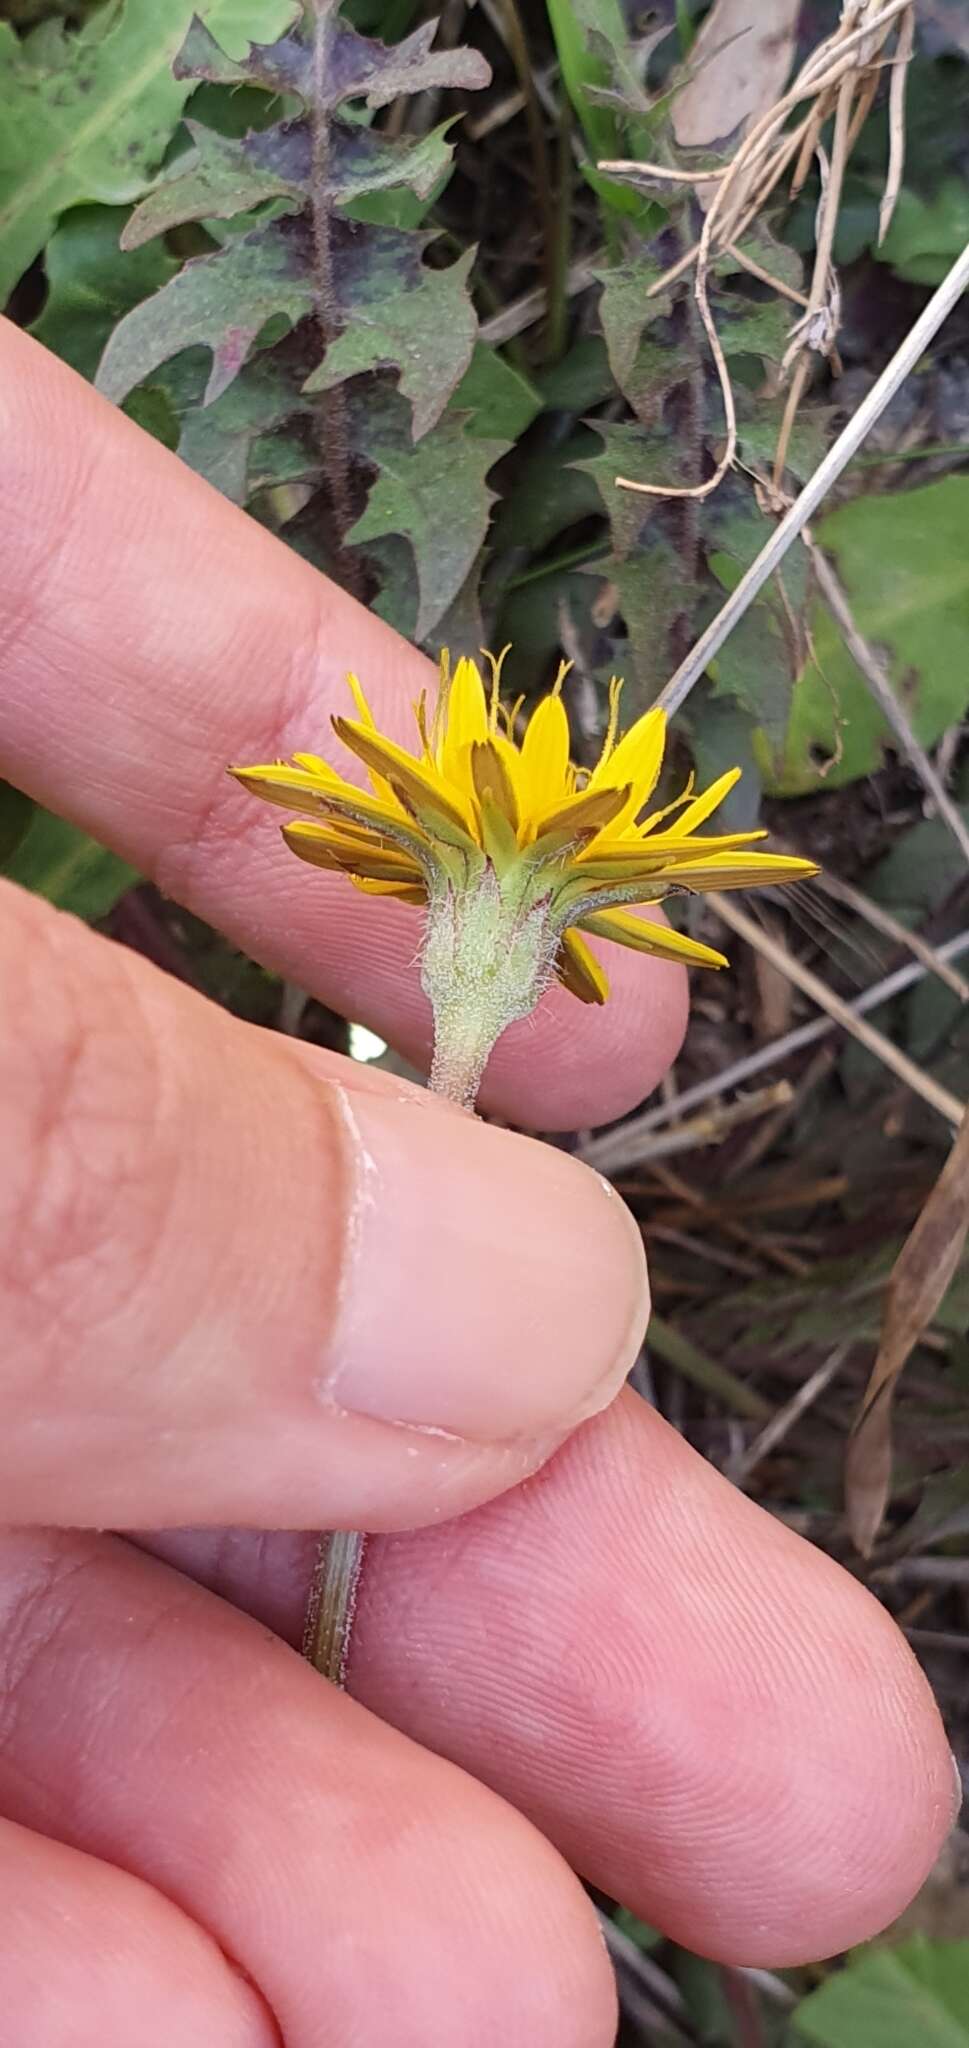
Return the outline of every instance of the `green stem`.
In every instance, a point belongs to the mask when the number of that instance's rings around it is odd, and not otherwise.
[[[364,1532],[338,1531],[322,1535],[304,1625],[303,1654],[321,1675],[342,1689],[345,1685],[350,1641],[366,1543]],[[494,1030],[480,1022],[464,1003],[457,1001],[436,1012],[433,1062],[429,1085],[432,1091],[472,1109],[494,1038]]]
[[[431,1091],[467,1108],[473,1108],[484,1070],[494,1042],[494,1033],[490,1025],[482,1026],[478,1018],[458,1001],[452,1007],[436,1010],[433,1059],[429,1083]]]
[[[567,280],[571,248],[572,204],[572,108],[566,93],[561,93],[557,153],[557,185],[552,273],[549,286],[546,326],[546,358],[549,363],[556,363],[564,353],[568,336]]]
[[[546,295],[546,321],[554,305],[556,277],[556,222],[552,194],[550,167],[542,111],[534,84],[534,73],[517,0],[503,0],[503,15],[506,41],[523,96],[542,235],[543,267]],[[548,329],[546,325],[546,348],[548,344]]]
[[[681,1333],[654,1313],[651,1317],[648,1329],[648,1342],[661,1358],[693,1383],[721,1400],[736,1413],[752,1420],[764,1422],[772,1413],[771,1405],[723,1366],[703,1352]]]

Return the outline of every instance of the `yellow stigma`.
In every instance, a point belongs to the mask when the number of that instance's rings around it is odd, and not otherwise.
[[[619,735],[620,681],[610,685],[608,728],[599,759],[591,773],[573,765],[562,688],[567,664],[516,737],[519,706],[507,707],[500,695],[502,656],[488,656],[488,687],[474,660],[441,658],[440,691],[430,719],[423,700],[415,708],[418,747],[411,753],[380,732],[358,678],[349,679],[356,716],[333,718],[335,734],[366,766],[370,788],[361,790],[316,754],[298,753],[293,760],[231,770],[247,788],[296,815],[283,829],[287,844],[305,861],[347,875],[362,891],[431,906],[448,896],[458,899],[487,882],[510,916],[540,918],[550,946],[549,971],[585,1002],[605,1001],[608,979],[582,934],[589,933],[662,957],[714,968],[727,964],[720,953],[667,927],[632,915],[632,907],[670,894],[775,885],[817,872],[808,861],[749,849],[766,834],[758,831],[704,836],[698,831],[738,780],[740,769],[730,770],[699,796],[690,784],[675,802],[648,812],[663,760],[666,730],[664,713],[651,709]]]

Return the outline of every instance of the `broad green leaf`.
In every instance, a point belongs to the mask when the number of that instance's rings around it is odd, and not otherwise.
[[[300,414],[310,414],[310,402],[301,397],[299,371],[293,372],[285,348],[258,353],[243,369],[231,386],[210,406],[188,405],[183,415],[177,450],[184,461],[235,503],[244,504],[254,489],[318,472],[320,449]],[[302,460],[294,465],[290,434],[298,439]],[[256,460],[256,445],[265,452],[261,466]],[[307,445],[300,438],[303,424],[307,431]],[[284,425],[292,430],[284,436],[278,432]]]
[[[236,377],[257,334],[274,315],[282,315],[293,324],[313,309],[314,295],[308,247],[299,223],[281,221],[239,237],[214,254],[193,259],[159,292],[133,309],[115,328],[99,366],[96,382],[102,392],[117,403],[170,357],[197,344],[211,349],[212,365],[202,404],[212,403]]]
[[[542,409],[542,397],[528,378],[510,364],[492,347],[479,342],[474,349],[470,364],[454,394],[454,407],[470,414],[467,430],[468,434],[517,442]]]
[[[904,278],[916,284],[934,285],[940,282],[969,239],[969,190],[964,179],[951,177],[943,180],[930,196],[922,196],[905,187],[900,191],[892,221],[884,240],[876,252],[880,260],[888,263]]]
[[[549,445],[544,442],[524,456],[513,488],[496,509],[493,536],[497,553],[521,552],[532,559],[543,554],[565,530],[601,513],[601,496],[593,475],[583,473],[588,459],[597,460],[601,443],[588,427],[580,426],[564,442]]]
[[[599,106],[593,96],[596,89],[609,86],[614,82],[615,72],[608,56],[609,49],[625,52],[627,43],[626,26],[618,0],[546,0],[564,83],[593,158],[616,158],[620,152],[620,131],[615,113]],[[601,39],[597,48],[593,45],[593,33]]]
[[[618,609],[624,619],[629,642],[626,676],[629,694],[624,708],[627,721],[654,701],[672,669],[668,632],[674,621],[695,600],[695,593],[684,581],[681,563],[668,541],[657,535],[623,559],[615,558],[589,572],[598,576],[606,575],[615,588]]]
[[[106,916],[126,889],[139,878],[130,866],[76,827],[46,811],[37,809],[27,831],[3,870],[7,878],[86,920],[94,920]]]
[[[671,436],[645,430],[640,425],[594,421],[588,422],[604,444],[601,453],[574,463],[575,468],[594,477],[607,511],[615,554],[622,561],[642,543],[644,532],[662,501],[657,497],[622,488],[615,481],[620,474],[634,482],[655,483],[670,463]]]
[[[347,311],[348,325],[327,350],[324,361],[306,382],[306,392],[325,391],[364,371],[388,366],[399,370],[398,390],[411,403],[414,440],[420,440],[438,419],[470,363],[478,321],[466,286],[475,251],[469,251],[446,270],[432,270],[420,264],[417,241],[407,247],[412,256],[401,289],[371,298],[365,291]]]
[[[969,2048],[969,1942],[932,1942],[919,1935],[899,1947],[865,1952],[803,2000],[791,2018],[796,2034],[820,2048]]]
[[[0,867],[4,866],[11,858],[25,835],[33,817],[34,807],[32,800],[21,791],[5,781],[0,781]]]
[[[760,729],[773,756],[783,759],[794,686],[803,662],[806,643],[802,621],[806,601],[809,565],[804,545],[798,540],[790,549],[779,572],[743,616],[711,665],[715,699],[734,698]],[[771,531],[771,523],[753,509],[733,510],[725,515],[715,506],[708,515],[710,533],[709,566],[724,588],[732,590],[763,547]]]
[[[614,378],[635,412],[646,422],[652,422],[666,392],[695,370],[697,349],[705,360],[709,354],[708,344],[697,322],[695,331],[676,341],[666,325],[673,303],[670,292],[649,295],[663,269],[651,256],[643,255],[595,272],[603,287],[599,315]],[[729,359],[750,354],[778,364],[785,350],[790,324],[786,309],[779,304],[753,302],[715,284],[710,295],[722,350]],[[711,361],[709,384],[711,399],[707,426],[710,433],[721,435],[724,429],[723,409]]]
[[[546,0],[564,85],[581,126],[591,160],[584,168],[587,181],[612,215],[624,215],[643,233],[654,231],[663,219],[664,209],[630,185],[604,175],[596,168],[598,160],[644,155],[651,114],[650,103],[633,63],[625,20],[618,0]]]
[[[952,476],[926,487],[889,496],[859,498],[835,511],[815,530],[818,541],[832,554],[860,632],[884,655],[890,677],[922,746],[933,746],[948,728],[960,722],[969,707],[969,478]],[[825,609],[817,603],[811,618],[814,655],[795,686],[781,765],[775,773],[765,761],[765,780],[778,794],[798,794],[817,787],[834,788],[878,769],[886,747],[898,745]]]
[[[48,241],[44,256],[49,292],[42,312],[30,330],[35,337],[88,379],[94,376],[100,357],[114,327],[133,307],[163,287],[175,273],[178,265],[162,245],[126,254],[118,241],[127,216],[124,209],[90,205],[73,208],[65,214]]]
[[[126,203],[139,195],[163,157],[192,86],[174,76],[172,66],[193,15],[193,0],[123,0],[122,6],[102,8],[75,34],[48,22],[21,42],[7,23],[0,22],[0,65],[4,80],[3,120],[0,126],[0,301],[7,295],[46,242],[60,213],[81,202]],[[293,0],[198,0],[198,13],[234,52],[242,53],[251,38],[275,36],[294,15]]]
[[[598,334],[580,335],[562,359],[538,374],[538,382],[546,407],[580,414],[588,411],[613,395],[610,369],[603,339]]]
[[[599,313],[611,371],[620,389],[641,420],[653,421],[665,391],[688,374],[690,366],[686,346],[677,347],[667,333],[654,337],[649,331],[655,323],[669,319],[672,301],[668,292],[649,297],[649,289],[662,272],[659,265],[645,256],[633,262],[615,265],[595,273],[602,285]]]
[[[404,535],[413,549],[418,578],[419,604],[414,631],[418,642],[425,641],[457,595],[484,540],[494,495],[485,482],[488,471],[507,449],[506,442],[468,436],[463,418],[446,415],[415,447],[395,443],[371,446],[367,452],[379,471],[365,510],[347,536],[349,543],[358,544],[385,536]]]
[[[688,729],[697,785],[702,788],[711,786],[726,771],[740,766],[743,776],[717,808],[717,829],[729,832],[754,830],[760,824],[761,780],[754,753],[754,720],[735,697],[713,697],[700,686],[684,709],[683,718]]]

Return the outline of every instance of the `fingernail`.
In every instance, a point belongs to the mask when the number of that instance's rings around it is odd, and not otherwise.
[[[349,1180],[347,1240],[341,1297],[320,1386],[322,1398],[348,1411],[490,1443],[563,1432],[605,1406],[621,1385],[637,1351],[648,1312],[648,1290],[641,1236],[624,1204],[598,1175],[560,1151],[474,1120],[436,1114],[381,1094],[343,1094],[342,1108]]]

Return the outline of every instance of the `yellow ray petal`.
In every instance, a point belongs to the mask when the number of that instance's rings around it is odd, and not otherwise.
[[[593,773],[598,774],[601,780],[605,779],[601,774],[614,749],[618,727],[619,709],[623,683],[621,679],[613,675],[610,680],[608,691],[608,721],[600,753]]]
[[[377,732],[376,722],[368,700],[358,677],[354,672],[348,672],[347,682],[357,708],[360,723],[372,731]],[[371,770],[371,781],[375,794],[392,808],[404,812],[390,783]]]
[[[596,791],[587,788],[555,810],[536,821],[536,847],[547,838],[561,839],[564,833],[563,844],[583,833],[596,832],[607,827],[628,802],[630,793],[628,786],[617,788],[610,787]]]
[[[427,894],[423,886],[412,885],[401,882],[390,882],[351,875],[349,879],[357,889],[363,893],[374,896],[392,897],[407,903],[422,906],[427,902]]]
[[[567,715],[560,696],[550,695],[543,698],[530,716],[518,758],[518,787],[523,819],[536,820],[545,812],[566,800],[570,792],[569,765],[570,736]]]
[[[490,729],[488,704],[482,678],[475,661],[463,656],[458,662],[447,689],[445,728],[438,748],[436,765],[442,778],[469,798],[473,793],[470,762],[470,749],[474,743],[487,741]]]
[[[819,872],[816,863],[794,857],[768,854],[721,853],[701,859],[678,862],[671,874],[671,881],[677,886],[695,890],[709,890],[766,886],[812,876]]]
[[[742,770],[738,767],[724,773],[706,791],[702,793],[681,813],[675,828],[676,836],[689,834],[712,813],[741,778]]]
[[[332,721],[337,735],[363,761],[371,773],[390,782],[396,794],[401,793],[410,799],[417,808],[423,807],[440,816],[477,844],[476,820],[470,799],[462,800],[461,792],[450,785],[446,786],[442,777],[430,764],[417,762],[414,757],[382,734],[374,732],[354,721],[338,717]]]
[[[423,881],[421,866],[401,849],[383,844],[374,836],[368,842],[364,835],[354,839],[308,822],[297,821],[283,827],[283,835],[290,847],[302,857],[315,864],[375,879],[417,885]]]
[[[366,725],[372,729],[376,729],[376,722],[361,683],[356,673],[351,671],[347,675],[347,683],[356,704],[360,722]]]
[[[506,820],[513,831],[517,830],[519,819],[516,794],[506,760],[495,741],[491,739],[484,742],[476,741],[471,744],[471,768],[474,791],[480,802],[490,801]]]
[[[561,937],[556,963],[556,976],[570,992],[585,1003],[602,1005],[610,994],[608,978],[600,963],[575,928],[565,930]]]
[[[327,807],[328,799],[334,795],[355,795],[359,792],[327,764],[320,763],[311,769],[278,761],[273,763],[229,767],[228,772],[247,789],[271,803],[312,816],[318,815]],[[304,761],[316,759],[303,756]]]
[[[622,910],[611,910],[592,914],[582,920],[582,929],[654,956],[712,968],[721,968],[729,965],[726,957],[717,951],[669,927]]]
[[[645,803],[658,777],[665,747],[666,722],[664,713],[655,707],[638,719],[621,738],[608,756],[597,765],[590,778],[588,788],[600,788],[606,785],[630,784],[634,794],[636,812]]]
[[[614,841],[610,832],[603,832],[590,845],[575,856],[577,874],[613,875],[619,881],[625,871],[633,878],[641,874],[657,873],[728,851],[747,847],[752,842],[767,837],[765,830],[755,832],[695,838],[683,841],[672,835],[652,836],[641,842],[628,838]]]

